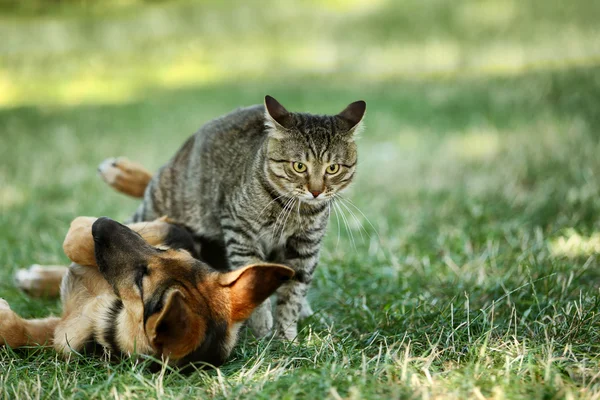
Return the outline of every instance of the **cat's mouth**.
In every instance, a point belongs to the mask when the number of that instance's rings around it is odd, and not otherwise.
[[[324,193],[322,193],[316,196],[310,193],[302,193],[302,194],[298,196],[301,201],[308,204],[315,205],[324,203],[331,199],[331,196],[328,195]]]
[[[325,190],[321,192],[316,193],[308,191],[307,188],[296,188],[291,194],[293,198],[297,199],[303,204],[314,206],[320,205],[328,202],[332,200],[334,196],[331,190]]]

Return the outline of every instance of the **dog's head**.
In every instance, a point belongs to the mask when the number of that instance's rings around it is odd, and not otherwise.
[[[108,218],[98,218],[92,226],[96,262],[100,271],[122,301],[125,307],[140,313],[138,320],[143,326],[148,341],[157,354],[179,365],[200,361],[215,365],[223,363],[228,356],[235,342],[238,330],[242,322],[249,318],[254,309],[270,296],[281,285],[293,276],[293,270],[282,265],[272,264],[251,265],[231,272],[219,272],[191,256],[188,251],[179,249],[163,249],[152,246],[133,230]]]

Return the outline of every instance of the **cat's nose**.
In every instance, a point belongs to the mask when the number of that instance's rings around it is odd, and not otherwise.
[[[311,190],[310,193],[314,196],[312,197],[317,198],[322,192],[323,191]]]

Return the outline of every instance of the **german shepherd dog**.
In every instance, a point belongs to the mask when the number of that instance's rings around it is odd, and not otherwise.
[[[150,355],[163,360],[176,367],[183,367],[197,362],[218,366],[226,360],[235,344],[239,328],[257,306],[274,293],[278,287],[294,275],[292,269],[276,264],[252,265],[230,272],[219,272],[195,257],[193,241],[187,231],[163,218],[149,223],[139,223],[126,226],[107,218],[79,217],[73,221],[63,246],[66,254],[73,262],[70,267],[52,268],[35,267],[20,272],[22,287],[27,274],[35,275],[38,283],[37,289],[51,289],[60,285],[62,316],[39,319],[23,319],[11,310],[6,301],[0,299],[0,345],[7,345],[13,348],[34,345],[52,345],[58,352],[66,355],[73,351],[87,354],[99,351],[112,357],[140,355]]]

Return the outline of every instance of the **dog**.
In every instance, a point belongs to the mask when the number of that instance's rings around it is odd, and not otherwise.
[[[103,354],[113,358],[125,356],[149,355],[162,360],[175,367],[183,367],[195,364],[219,366],[228,358],[235,344],[239,329],[255,308],[275,292],[277,288],[293,276],[293,270],[282,265],[272,264],[250,265],[231,272],[218,271],[195,257],[196,249],[192,239],[187,231],[164,218],[148,223],[139,223],[126,226],[108,218],[77,217],[72,223],[63,245],[64,252],[73,262],[70,267],[57,267],[47,268],[36,266],[29,270],[21,271],[21,280],[37,281],[36,290],[47,289],[51,295],[60,278],[60,293],[62,305],[62,316],[39,319],[23,319],[11,310],[7,302],[0,299],[0,346],[5,345],[15,348],[25,346],[53,346],[57,352],[66,355],[74,351],[85,354]]]

